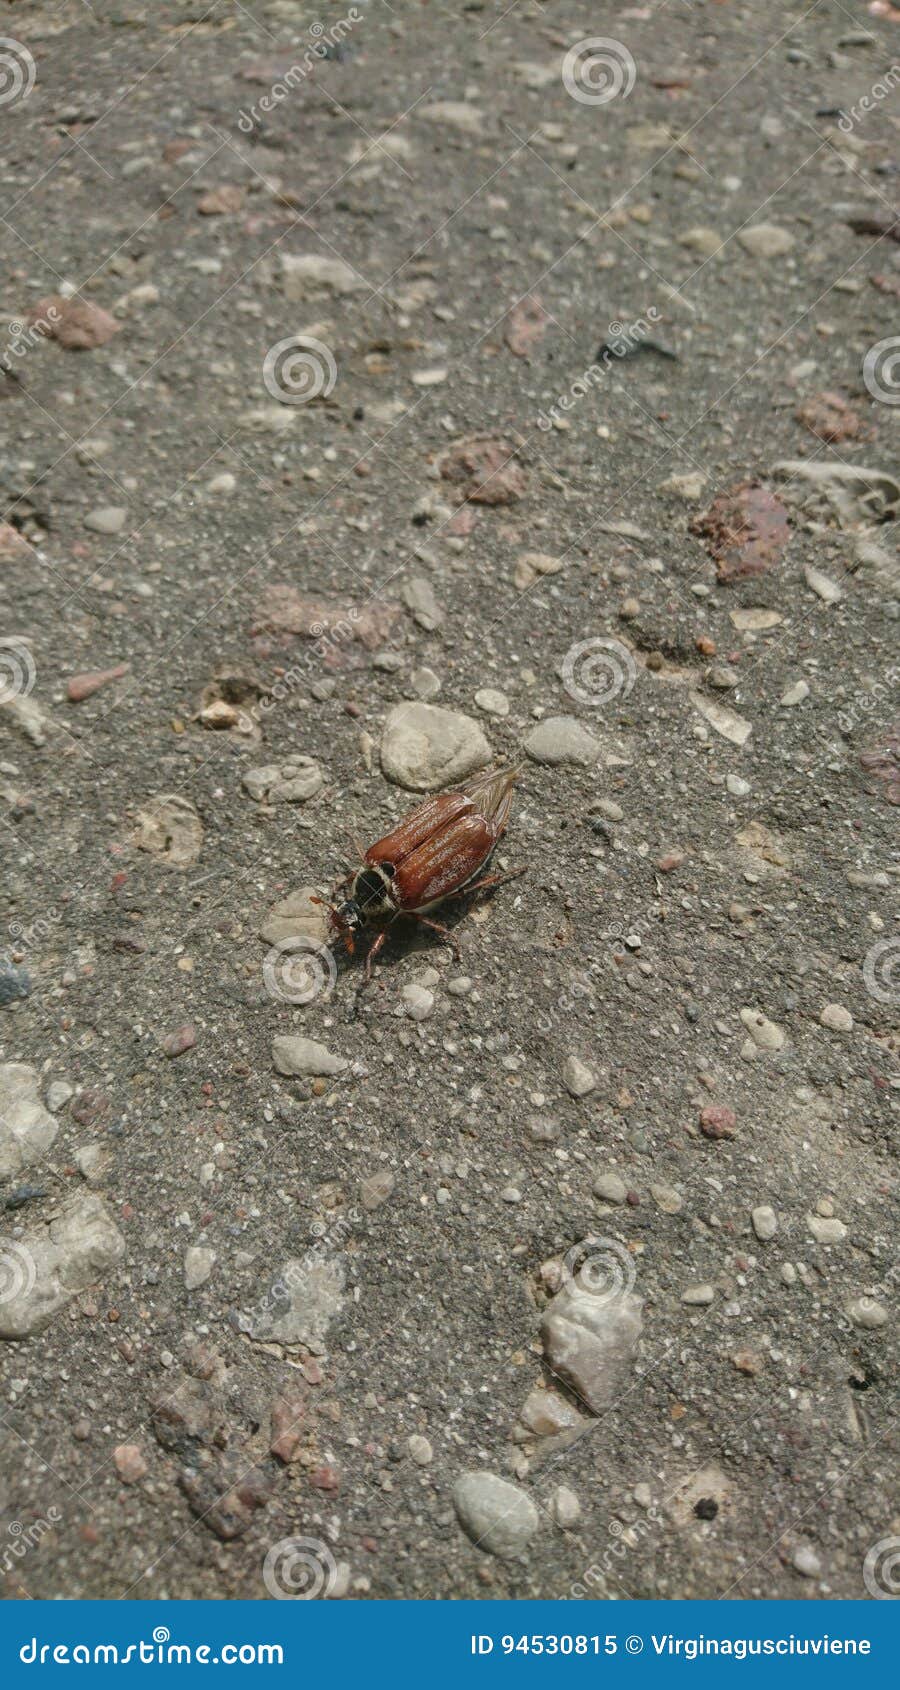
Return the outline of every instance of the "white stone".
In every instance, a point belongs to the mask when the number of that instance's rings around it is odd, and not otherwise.
[[[57,1134],[58,1124],[42,1103],[38,1089],[38,1073],[31,1065],[11,1062],[0,1065],[0,1179],[13,1178],[48,1152]]]
[[[209,1278],[217,1257],[215,1251],[210,1248],[202,1246],[191,1246],[185,1251],[183,1266],[185,1287],[189,1291],[197,1288]]]
[[[546,718],[533,729],[524,742],[524,750],[534,761],[549,765],[572,764],[583,767],[592,767],[598,760],[601,750],[600,744],[576,717],[569,716]]]
[[[349,1066],[347,1059],[333,1054],[323,1045],[305,1037],[294,1035],[279,1035],[274,1038],[272,1049],[274,1065],[278,1072],[287,1076],[336,1076],[346,1071]]]
[[[834,1003],[825,1006],[822,1011],[820,1017],[821,1024],[829,1029],[842,1032],[851,1032],[854,1024],[852,1015],[845,1007],[839,1004]]]
[[[393,707],[385,723],[380,750],[382,768],[387,778],[412,791],[428,792],[454,785],[491,761],[491,748],[480,726],[468,716],[421,702],[405,702]]]
[[[774,1237],[777,1230],[778,1223],[776,1213],[770,1205],[759,1205],[753,1209],[751,1217],[755,1234],[760,1241],[767,1241]]]
[[[487,1471],[472,1471],[462,1475],[453,1486],[453,1502],[461,1525],[476,1546],[491,1554],[504,1558],[514,1558],[522,1553],[538,1529],[539,1517],[534,1503],[519,1487]]]
[[[585,1096],[595,1089],[597,1082],[595,1075],[577,1056],[570,1054],[564,1061],[562,1073],[563,1083],[572,1097],[579,1098]]]

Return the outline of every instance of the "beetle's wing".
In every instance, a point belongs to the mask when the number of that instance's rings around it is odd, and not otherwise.
[[[426,838],[397,868],[394,883],[400,909],[412,912],[419,911],[439,902],[463,886],[482,866],[493,849],[495,837],[492,827],[482,816],[461,815]]]
[[[447,792],[428,799],[405,817],[392,832],[372,845],[366,852],[366,861],[372,864],[391,863],[396,868],[438,831],[473,809],[473,799],[463,792]]]
[[[471,798],[474,813],[483,817],[491,824],[495,838],[499,839],[505,829],[512,802],[513,789],[522,769],[521,764],[509,768],[478,774],[465,784],[461,790]]]

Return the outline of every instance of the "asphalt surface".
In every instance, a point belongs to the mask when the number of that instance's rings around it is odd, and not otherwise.
[[[4,846],[0,1059],[30,1066],[55,1127],[5,1183],[0,1314],[25,1326],[2,1342],[2,1556],[8,1597],[267,1597],[275,1591],[332,1597],[856,1597],[881,1594],[898,1537],[894,1352],[898,1048],[897,809],[900,793],[897,518],[898,14],[885,4],[483,4],[67,3],[5,9],[0,57],[2,209],[0,792]],[[461,959],[435,934],[398,924],[361,996],[362,965],[299,899],[273,928],[272,909],[303,887],[328,895],[349,860],[431,789],[489,761],[524,764],[499,866],[527,871],[489,896],[443,906]],[[602,1408],[550,1372],[540,1319],[552,1298],[599,1265],[605,1308],[641,1299],[641,1337],[621,1340]],[[542,1383],[578,1419],[573,1437],[522,1425],[524,1401]],[[473,1471],[514,1483],[529,1506],[477,1481],[475,1517],[457,1482]],[[297,933],[312,959],[307,988],[277,946]]]

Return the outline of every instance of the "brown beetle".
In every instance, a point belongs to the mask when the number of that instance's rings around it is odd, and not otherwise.
[[[519,766],[477,776],[462,787],[431,797],[402,819],[395,829],[360,854],[363,862],[339,884],[350,889],[346,898],[332,907],[332,922],[352,954],[355,949],[354,938],[364,927],[381,927],[367,955],[364,982],[370,978],[374,960],[386,941],[388,927],[398,916],[411,916],[443,936],[458,956],[458,949],[450,932],[426,914],[454,894],[496,886],[519,876],[524,870],[478,878],[507,826],[514,785],[521,770]]]

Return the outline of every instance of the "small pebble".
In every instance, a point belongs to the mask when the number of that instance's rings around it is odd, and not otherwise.
[[[753,1209],[751,1218],[755,1234],[760,1241],[768,1241],[776,1234],[778,1223],[776,1213],[770,1205],[759,1205]]]
[[[834,1003],[824,1006],[820,1016],[820,1021],[822,1025],[836,1031],[845,1032],[850,1032],[854,1024],[852,1016],[846,1008],[839,1004]]]

